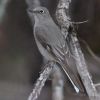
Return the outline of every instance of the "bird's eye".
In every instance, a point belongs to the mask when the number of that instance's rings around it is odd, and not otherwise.
[[[44,10],[41,10],[38,12],[43,13],[44,13]]]

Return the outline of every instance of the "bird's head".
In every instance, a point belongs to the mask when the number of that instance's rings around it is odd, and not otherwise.
[[[37,7],[33,9],[28,9],[28,12],[30,16],[34,16],[35,20],[39,19],[40,20],[44,20],[50,17],[50,15],[48,9],[44,7]]]

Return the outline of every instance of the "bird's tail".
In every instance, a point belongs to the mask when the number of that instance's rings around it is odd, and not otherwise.
[[[65,74],[68,78],[73,87],[76,92],[77,93],[81,93],[79,92],[84,93],[85,91],[85,90],[80,78],[78,74],[78,72],[74,72],[68,64],[61,64],[60,62],[61,67]]]

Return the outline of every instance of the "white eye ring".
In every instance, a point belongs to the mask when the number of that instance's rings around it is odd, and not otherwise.
[[[44,10],[41,10],[38,12],[43,13],[44,13]]]

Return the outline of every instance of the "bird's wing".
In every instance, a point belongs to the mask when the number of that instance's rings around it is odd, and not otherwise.
[[[46,39],[46,34],[45,30],[44,30],[40,27],[35,27],[34,30],[34,36],[39,50],[43,57],[44,56],[47,60],[54,60],[55,59],[56,61],[56,56],[53,52],[51,45],[49,43],[47,37]],[[52,58],[53,58],[54,59],[52,59]]]
[[[61,37],[55,38],[57,39],[53,41],[56,42],[52,44],[54,45],[50,44],[53,43],[48,41],[50,40],[47,40],[51,37],[48,37],[46,32],[49,32],[45,30],[40,27],[36,27],[34,31],[35,31],[35,38],[37,38],[37,39],[41,44],[43,47],[43,49],[44,47],[47,53],[48,51],[48,54],[54,58],[61,66],[61,67],[67,76],[74,88],[76,92],[80,92],[78,91],[84,92],[84,89],[82,83],[80,81],[79,76],[77,76],[77,71],[76,73],[74,72],[72,67],[70,67],[70,65],[68,63],[69,60],[68,59],[69,57],[67,53],[69,51],[65,49],[68,49],[67,43],[63,40],[59,40],[61,39]],[[61,42],[64,41],[63,43]],[[47,56],[49,55],[44,55]],[[74,65],[73,67],[75,67]]]
[[[65,43],[65,48],[63,45],[63,48],[61,48],[57,46],[53,47],[54,49],[53,50],[54,54],[56,54],[57,59],[58,57],[59,62],[58,62],[61,66],[61,67],[66,75],[67,75],[68,78],[72,84],[74,88],[77,93],[80,92],[84,92],[84,87],[78,74],[74,61],[73,57],[71,56],[72,54],[67,50],[65,49],[68,48],[66,42]]]

